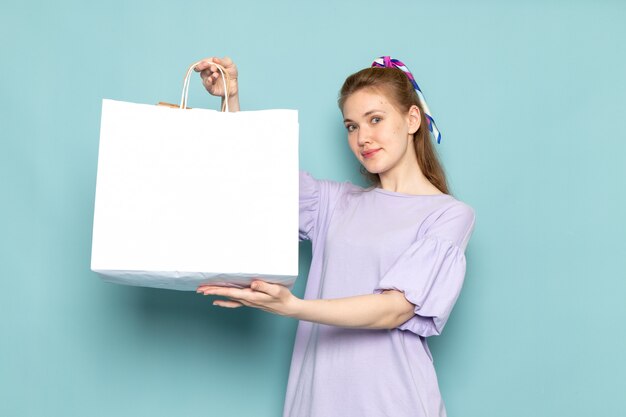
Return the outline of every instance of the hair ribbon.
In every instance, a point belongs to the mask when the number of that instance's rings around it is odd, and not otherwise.
[[[436,125],[431,112],[427,104],[423,94],[416,81],[413,75],[404,63],[399,60],[391,58],[390,56],[385,56],[378,58],[372,63],[372,67],[392,68],[396,68],[405,73],[416,91],[419,101],[424,111],[428,124],[429,130],[433,135],[439,144],[441,140],[441,134]]]

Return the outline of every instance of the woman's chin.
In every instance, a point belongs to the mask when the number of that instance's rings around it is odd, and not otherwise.
[[[369,163],[365,162],[367,163],[362,163],[363,168],[369,173],[371,174],[378,175],[386,170],[382,167],[376,164]]]

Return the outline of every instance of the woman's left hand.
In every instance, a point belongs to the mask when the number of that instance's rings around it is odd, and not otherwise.
[[[300,300],[291,293],[289,289],[281,285],[268,283],[263,281],[253,281],[250,287],[242,289],[238,288],[203,285],[197,288],[197,293],[205,295],[212,295],[225,297],[229,300],[214,300],[213,305],[230,308],[234,308],[245,306],[256,308],[272,313],[285,316],[293,316],[296,311],[296,305]]]

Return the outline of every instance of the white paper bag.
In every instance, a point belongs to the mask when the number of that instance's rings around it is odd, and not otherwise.
[[[194,291],[200,284],[247,286],[255,278],[291,286],[298,275],[298,124],[296,110],[270,110],[229,113],[200,109],[181,109],[108,100],[103,100],[94,220],[91,268],[109,281],[125,284]]]

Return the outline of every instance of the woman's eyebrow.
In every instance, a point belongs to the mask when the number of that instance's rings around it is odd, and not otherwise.
[[[362,117],[366,117],[374,113],[386,113],[385,111],[377,109],[374,109],[369,111],[365,113],[364,113]]]
[[[374,110],[370,110],[363,114],[362,117],[366,117],[372,114],[377,113],[382,113],[386,114],[386,112],[382,110],[376,109],[372,109]],[[348,118],[344,118],[344,122],[352,122],[352,120]]]

